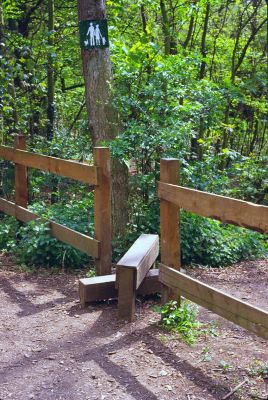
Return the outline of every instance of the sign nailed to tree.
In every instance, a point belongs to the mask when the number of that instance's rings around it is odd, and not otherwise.
[[[81,47],[85,49],[100,48],[104,48],[109,47],[108,32],[108,27],[106,18],[101,20],[84,20],[79,22],[80,39],[80,43]]]

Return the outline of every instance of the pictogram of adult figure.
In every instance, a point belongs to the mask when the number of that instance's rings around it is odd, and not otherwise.
[[[96,44],[97,46],[101,44],[100,41],[102,37],[100,29],[98,24],[97,23],[95,30],[95,36]]]
[[[90,46],[95,46],[95,30],[92,22],[91,22],[87,32],[87,36],[90,35]]]

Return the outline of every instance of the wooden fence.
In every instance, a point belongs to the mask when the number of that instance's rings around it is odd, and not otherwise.
[[[31,153],[26,150],[26,141],[24,135],[18,135],[15,139],[15,148],[4,146],[0,146],[0,158],[15,163],[15,203],[8,201],[4,198],[0,198],[0,211],[13,216],[24,223],[38,218],[38,216],[27,209],[28,203],[28,185],[27,168],[34,168],[79,181],[87,184],[94,185],[94,217],[95,237],[93,238],[78,232],[52,221],[41,218],[43,222],[49,222],[50,234],[57,239],[82,251],[94,257],[96,262],[96,267],[98,275],[103,275],[111,273],[111,204],[110,181],[110,162],[109,149],[102,147],[95,147],[93,153],[94,165],[90,166],[84,163]]]
[[[158,188],[158,195],[160,199],[161,262],[159,278],[163,286],[163,302],[173,298],[177,298],[181,295],[231,321],[268,340],[268,313],[260,309],[200,282],[180,272],[180,229],[179,212],[180,208],[200,215],[236,225],[248,228],[264,233],[268,233],[268,207],[254,204],[243,201],[186,188],[177,185],[179,178],[179,161],[175,159],[161,159],[160,181]]]

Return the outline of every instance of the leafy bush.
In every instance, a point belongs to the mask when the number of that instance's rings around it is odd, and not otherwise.
[[[2,214],[2,219],[0,215],[0,250],[2,253],[9,252],[15,247],[16,243],[16,236],[19,224],[18,223],[15,218],[7,216],[4,216],[4,214]]]
[[[90,262],[91,258],[85,254],[61,242],[50,236],[48,224],[43,222],[39,219],[20,226],[14,218],[8,217],[4,217],[1,222],[0,227],[0,247],[1,251],[11,252],[15,255],[17,262],[31,265],[51,267],[58,266],[62,266],[69,268],[79,269]],[[39,216],[53,220],[75,230],[92,236],[93,232],[93,221],[94,223],[92,204],[92,193],[84,194],[83,199],[75,198],[67,203],[57,203],[49,206],[44,203],[36,203],[29,208]]]
[[[257,233],[249,230],[230,225],[224,225],[217,221],[198,216],[190,213],[182,212],[181,217],[182,260],[183,264],[195,263],[217,267],[231,264],[239,261],[245,259],[268,256],[268,247],[263,235]]]
[[[161,317],[162,315],[161,326],[170,331],[179,334],[181,338],[189,344],[193,344],[196,340],[199,332],[200,324],[197,320],[198,310],[197,306],[187,302],[183,302],[181,306],[178,305],[177,301],[170,301],[164,305],[161,309]]]
[[[23,226],[19,230],[20,241],[14,251],[17,260],[21,263],[32,265],[49,267],[60,266],[75,268],[79,268],[89,262],[89,257],[70,246],[62,243],[50,236],[48,223],[41,223],[40,220],[34,220]]]

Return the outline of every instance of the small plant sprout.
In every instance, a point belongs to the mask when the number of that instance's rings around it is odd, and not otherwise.
[[[228,361],[222,360],[221,360],[219,364],[220,366],[223,370],[225,372],[229,371],[233,369],[233,367]]]
[[[268,379],[268,362],[266,362],[259,360],[255,360],[253,364],[253,365],[250,366],[249,370],[249,374],[252,376],[259,376],[265,379]]]
[[[210,348],[208,346],[204,346],[204,348],[202,350],[202,361],[205,362],[210,362],[212,359],[212,357],[210,353],[208,352],[210,352]]]
[[[162,307],[161,312],[162,319],[161,322],[161,326],[165,329],[174,333],[177,333],[185,342],[189,344],[193,344],[196,340],[200,332],[199,331],[201,324],[197,321],[198,309],[196,306],[188,302],[183,302],[181,306],[178,305],[177,301],[170,301]]]

